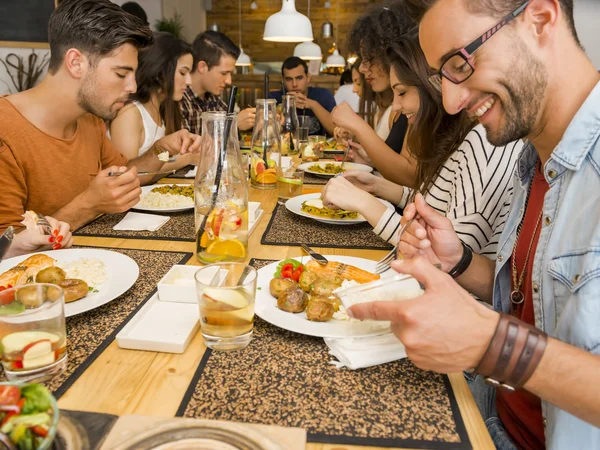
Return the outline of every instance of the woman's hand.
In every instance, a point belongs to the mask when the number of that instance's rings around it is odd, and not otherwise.
[[[374,166],[370,158],[366,152],[361,145],[353,141],[348,141],[348,145],[351,147],[348,150],[348,160],[361,164],[368,165],[372,167]]]
[[[73,243],[73,238],[71,233],[69,224],[57,220],[48,216],[46,217],[52,228],[52,235],[46,235],[41,227],[34,229],[27,229],[15,235],[11,246],[7,253],[6,258],[31,253],[53,249],[54,250],[71,247]]]
[[[324,206],[336,209],[343,209],[351,211],[355,211],[363,215],[372,226],[376,226],[387,207],[372,195],[354,185],[341,175],[330,180],[324,188],[321,194]]]

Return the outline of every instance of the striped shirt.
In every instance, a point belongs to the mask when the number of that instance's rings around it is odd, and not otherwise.
[[[496,147],[487,142],[484,126],[478,125],[469,132],[456,152],[454,152],[442,166],[425,199],[432,208],[450,219],[460,239],[475,252],[491,259],[495,257],[500,236],[503,230],[510,208],[512,197],[512,186],[511,181],[517,159],[524,144],[521,140],[510,143],[503,147]],[[400,226],[401,216],[389,208],[381,218],[373,231],[383,239],[393,244],[397,242],[397,232]],[[398,206],[403,208],[410,197],[411,189],[403,187],[402,199]]]

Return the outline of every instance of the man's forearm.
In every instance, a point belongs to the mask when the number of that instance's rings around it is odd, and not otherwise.
[[[332,117],[331,113],[324,108],[317,102],[313,100],[311,107],[311,109],[320,122],[327,132],[328,134],[333,135],[335,127]]]
[[[529,391],[559,408],[595,426],[600,428],[600,386],[598,382],[600,371],[600,356],[591,353],[554,339],[549,339],[545,352],[537,368],[524,387]]]
[[[353,131],[357,139],[366,151],[377,170],[387,179],[403,186],[413,186],[416,175],[416,164],[404,155],[400,155],[388,146],[366,122],[362,121],[362,123]]]
[[[99,214],[94,208],[86,199],[85,192],[76,197],[69,203],[51,214],[50,215],[56,219],[70,224],[71,230],[75,230],[83,226],[98,216]]]
[[[492,305],[495,266],[495,262],[483,256],[474,253],[472,261],[467,270],[455,280],[466,290],[474,295],[479,299]]]

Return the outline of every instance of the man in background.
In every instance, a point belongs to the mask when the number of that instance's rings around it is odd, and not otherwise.
[[[187,89],[180,103],[183,117],[183,127],[194,134],[201,134],[202,128],[201,116],[203,112],[212,111],[227,111],[227,105],[219,98],[224,89],[232,83],[232,74],[235,69],[235,63],[241,51],[225,34],[211,30],[199,34],[195,39],[192,45],[193,62],[192,75],[192,84]],[[255,115],[255,108],[247,108],[239,112],[237,119],[239,130],[243,131],[251,129],[254,125]]]
[[[269,97],[276,100],[280,104],[284,93],[288,93],[293,94],[296,98],[296,106],[298,115],[305,115],[311,117],[311,121],[309,131],[309,135],[324,135],[327,133],[332,135],[335,127],[331,116],[331,112],[336,105],[335,99],[328,89],[316,87],[309,87],[311,78],[308,72],[308,67],[305,61],[297,57],[290,57],[283,62],[282,71],[283,83],[285,91],[277,91],[269,93]]]

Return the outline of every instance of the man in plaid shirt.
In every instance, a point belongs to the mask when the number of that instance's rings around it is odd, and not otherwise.
[[[205,111],[227,111],[227,106],[220,98],[222,91],[232,82],[231,75],[235,69],[235,63],[240,53],[239,48],[223,33],[212,31],[207,31],[197,36],[192,45],[192,51],[194,59],[192,73],[192,84],[187,89],[180,103],[183,119],[183,127],[194,134],[201,134],[202,128],[201,114]],[[237,118],[239,131],[250,130],[254,126],[255,114],[255,108],[248,108],[240,111]]]

